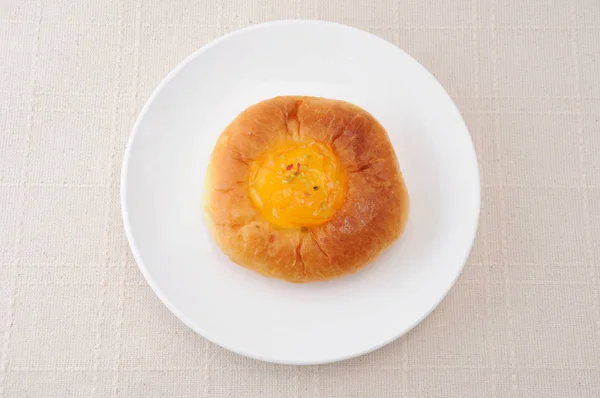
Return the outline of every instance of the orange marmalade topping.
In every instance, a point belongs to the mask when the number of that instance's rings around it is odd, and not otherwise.
[[[250,197],[255,207],[259,209],[265,218],[273,224],[279,227],[287,228],[316,226],[332,219],[336,211],[342,207],[346,190],[346,180],[341,164],[329,146],[313,140],[298,141],[287,141],[269,150],[253,162],[250,169],[249,190]]]

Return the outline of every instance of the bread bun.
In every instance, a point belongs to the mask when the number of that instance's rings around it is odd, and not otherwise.
[[[224,253],[234,262],[263,275],[298,283],[325,280],[354,272],[368,264],[401,235],[407,220],[409,199],[394,150],[384,129],[368,112],[347,102],[311,97],[284,96],[263,101],[246,109],[222,132],[213,151],[207,174],[205,189],[205,209],[213,236]]]

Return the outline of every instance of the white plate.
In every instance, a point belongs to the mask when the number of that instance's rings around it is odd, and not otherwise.
[[[480,195],[478,167],[470,135],[455,105],[439,83],[418,63],[394,45],[365,32],[337,24],[315,21],[279,21],[243,29],[225,36],[200,49],[175,68],[156,89],[144,107],[132,131],[123,166],[121,200],[125,228],[133,254],[146,280],[166,306],[189,327],[218,345],[252,358],[280,363],[311,364],[331,362],[361,355],[387,344],[413,328],[438,305],[458,277],[470,251],[478,223]],[[298,285],[265,278],[231,263],[219,250],[206,227],[200,203],[204,176],[211,151],[221,130],[242,110],[257,101],[279,95],[302,94],[347,100],[371,112],[388,131],[397,154],[411,198],[410,219],[403,237],[378,259],[358,274],[328,282]]]

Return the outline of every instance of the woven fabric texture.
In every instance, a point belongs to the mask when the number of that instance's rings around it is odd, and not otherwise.
[[[0,0],[0,397],[83,397],[87,396],[172,397],[600,397],[600,3],[596,0],[448,0],[444,1],[390,0],[204,0],[20,0]],[[435,312],[405,337],[369,355],[337,364],[303,367],[268,365],[235,355],[206,341],[179,322],[160,302],[142,278],[130,254],[122,228],[118,198],[119,173],[126,141],[139,109],[164,75],[186,56],[209,41],[238,28],[270,20],[295,18],[332,20],[357,27],[392,41],[418,60],[440,80],[460,108],[475,142],[482,175],[482,214],[477,240],[460,280]]]

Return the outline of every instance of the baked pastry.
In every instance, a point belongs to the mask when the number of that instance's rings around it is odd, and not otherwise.
[[[297,282],[320,281],[355,272],[373,260],[400,236],[407,220],[409,199],[394,150],[384,128],[366,111],[347,102],[313,97],[284,96],[263,101],[247,108],[222,132],[212,154],[205,184],[205,209],[213,236],[224,253],[234,262],[266,276]]]

